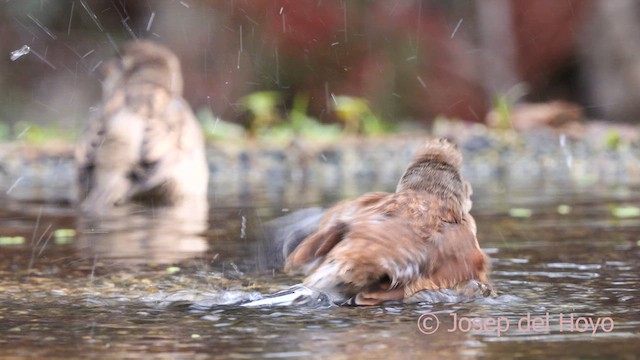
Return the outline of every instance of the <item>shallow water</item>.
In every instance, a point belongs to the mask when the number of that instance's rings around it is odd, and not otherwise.
[[[267,195],[216,203],[212,208],[205,236],[176,235],[179,227],[134,209],[116,230],[80,225],[69,205],[8,202],[0,212],[0,299],[0,355],[20,358],[61,357],[286,358],[309,357],[362,357],[377,358],[422,357],[455,358],[534,358],[543,357],[582,358],[635,358],[640,351],[640,234],[640,216],[615,210],[640,203],[640,188],[609,188],[526,190],[475,189],[473,213],[477,219],[480,244],[492,258],[492,278],[501,295],[496,299],[453,304],[419,304],[356,308],[334,307],[240,308],[236,303],[286,288],[300,281],[265,267],[260,250],[265,222],[299,208],[329,204],[343,196],[334,194]],[[441,325],[434,331],[434,320],[426,317],[435,315]],[[75,235],[68,231],[58,229],[78,229]]]

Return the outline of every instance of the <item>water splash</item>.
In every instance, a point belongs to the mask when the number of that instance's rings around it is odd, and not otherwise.
[[[84,58],[83,59],[95,52],[95,49],[93,49],[89,51],[80,57]]]
[[[240,237],[241,239],[245,239],[246,237],[246,225],[247,221],[246,216],[243,215],[241,221]]]
[[[287,306],[300,306],[323,307],[329,307],[334,306],[329,297],[325,294],[317,290],[309,288],[301,284],[298,284],[284,290],[271,294],[263,296],[261,298],[254,300],[245,302],[240,304],[241,307],[247,307],[251,308],[260,307]]]
[[[29,125],[16,136],[16,139],[20,139],[21,138],[30,130],[32,126],[30,125]]]
[[[146,31],[149,32],[155,17],[155,12],[152,12],[146,27]]]
[[[566,163],[568,168],[572,168],[573,161],[573,157],[571,152],[566,142],[566,134],[561,134],[559,138],[560,147],[562,148],[563,154],[564,154]]]
[[[32,247],[32,252],[30,260],[27,269],[27,274],[30,274],[35,260],[35,250],[42,237],[36,242],[34,243],[35,238],[38,230],[39,228],[41,218],[43,210],[43,206],[41,206],[38,212],[38,213],[35,224],[30,243],[31,243]],[[44,231],[42,235],[43,235],[43,237],[47,230]]]
[[[20,176],[9,188],[6,192],[7,195],[9,195],[18,184],[22,181],[23,177],[24,176]]]
[[[70,35],[71,26],[73,17],[74,10],[75,4],[75,0],[71,5],[70,16],[67,31],[67,35]]]
[[[103,60],[101,60],[97,62],[89,71],[90,74],[94,73],[96,70],[97,69],[103,64]]]
[[[30,14],[27,14],[27,17],[31,20],[44,32],[53,39],[56,40],[57,38],[50,29],[49,29],[36,18]]]
[[[130,19],[131,18],[127,17],[121,20],[121,22],[122,24],[133,39],[138,39],[138,38],[133,31],[129,25],[128,22]]]
[[[31,49],[28,45],[23,45],[20,49],[12,51],[10,55],[10,57],[11,61],[15,61],[21,57],[30,53]]]
[[[275,53],[276,73],[276,84],[279,85],[280,85],[280,73],[279,54],[277,46],[275,49]]]
[[[281,7],[279,15],[281,16],[282,22],[282,32],[285,33],[286,33],[286,21],[284,11],[284,7]]]
[[[104,32],[104,29],[99,20],[97,16],[91,9],[86,2],[86,0],[80,0],[81,5],[82,5],[85,10],[89,15],[96,25],[101,32]]]
[[[348,43],[348,30],[347,11],[347,5],[346,1],[343,1],[343,13],[344,33],[344,39],[345,43]]]
[[[450,39],[453,39],[455,35],[459,29],[463,21],[463,18],[461,18],[458,22],[452,33],[450,37]]]
[[[420,76],[416,76],[417,81],[418,81],[423,88],[426,88],[427,87],[425,82]]]
[[[241,53],[242,55],[243,49],[243,29],[241,24],[239,27],[239,48],[237,58],[237,69],[240,69]]]

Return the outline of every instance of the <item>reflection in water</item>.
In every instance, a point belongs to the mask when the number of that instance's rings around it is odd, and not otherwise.
[[[207,227],[207,214],[204,208],[195,211],[191,206],[173,207],[167,207],[152,209],[137,208],[134,204],[114,209],[108,216],[93,217],[84,215],[77,219],[78,235],[75,245],[80,256],[86,258],[94,258],[107,259],[128,264],[139,264],[143,263],[160,264],[166,264],[175,263],[204,254],[209,248],[203,234]]]

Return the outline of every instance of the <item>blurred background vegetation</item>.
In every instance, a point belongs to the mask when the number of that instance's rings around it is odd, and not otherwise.
[[[244,131],[256,137],[268,130],[275,136],[312,131],[328,138],[341,131],[357,134],[380,134],[405,126],[429,125],[437,115],[484,123],[487,112],[497,103],[562,99],[583,105],[588,116],[637,123],[640,107],[640,2],[629,0],[482,0],[395,0],[381,1],[311,0],[158,0],[136,1],[114,0],[5,0],[0,7],[0,140],[30,137],[35,141],[48,134],[71,139],[81,130],[89,111],[100,99],[99,65],[117,53],[118,46],[136,37],[163,42],[180,56],[185,76],[185,96],[207,128],[217,130],[217,136],[240,136]],[[26,45],[31,50],[28,54],[12,53]]]

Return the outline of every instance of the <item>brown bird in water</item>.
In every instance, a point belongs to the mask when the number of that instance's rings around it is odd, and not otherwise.
[[[424,290],[454,289],[464,293],[472,293],[479,289],[485,296],[492,292],[487,275],[489,270],[488,258],[479,247],[476,237],[476,224],[470,213],[472,188],[460,175],[462,156],[456,146],[442,138],[427,142],[416,154],[400,180],[395,193],[370,193],[353,200],[338,204],[324,215],[317,231],[308,237],[289,255],[285,267],[286,272],[306,274],[303,285],[326,293],[334,303],[343,303],[348,300],[354,305],[373,305],[388,301],[400,301]]]
[[[171,51],[160,45],[147,41],[134,41],[123,46],[120,59],[114,59],[104,66],[103,98],[96,115],[91,118],[76,147],[76,158],[81,206],[84,211],[102,213],[115,205],[120,205],[132,200],[160,206],[177,206],[183,204],[192,204],[197,207],[206,207],[208,171],[205,155],[203,133],[190,107],[182,97],[183,82],[179,60]]]

